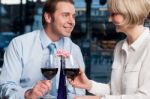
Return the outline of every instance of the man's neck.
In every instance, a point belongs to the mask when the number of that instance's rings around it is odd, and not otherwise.
[[[54,42],[58,41],[62,38],[61,37],[54,33],[49,29],[45,29],[45,32],[49,39],[50,39]]]

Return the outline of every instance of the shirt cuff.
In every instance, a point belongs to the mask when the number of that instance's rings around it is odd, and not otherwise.
[[[91,92],[89,93],[94,93],[98,88],[98,84],[95,82],[91,80],[91,89],[87,91]]]
[[[90,90],[88,90],[89,92],[94,94],[98,96],[102,96],[108,94],[109,94],[109,90],[110,92],[108,84],[98,83],[94,81],[91,80],[91,85],[92,85]]]
[[[104,95],[99,99],[106,99],[105,95]]]
[[[21,92],[22,96],[21,94],[22,98],[23,99],[25,99],[25,92],[30,89],[32,88],[30,87],[26,87],[28,88],[23,88]]]

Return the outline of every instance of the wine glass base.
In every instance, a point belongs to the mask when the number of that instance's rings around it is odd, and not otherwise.
[[[56,96],[46,95],[46,96],[39,98],[42,99],[57,99],[57,97]]]

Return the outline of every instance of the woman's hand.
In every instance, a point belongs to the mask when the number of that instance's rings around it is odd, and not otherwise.
[[[39,97],[43,97],[51,88],[51,82],[48,80],[42,80],[38,82],[37,82],[35,86],[31,89],[27,90],[25,93],[25,99],[37,99]]]
[[[68,78],[69,82],[73,87],[82,88],[88,90],[92,89],[91,88],[91,82],[87,77],[82,69],[81,68],[78,76],[74,78],[74,80]]]

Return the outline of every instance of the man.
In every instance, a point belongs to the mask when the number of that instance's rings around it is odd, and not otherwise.
[[[35,99],[39,97],[43,97],[48,91],[49,89],[53,90],[58,88],[59,77],[58,76],[60,75],[56,75],[56,82],[52,82],[57,84],[56,88],[51,88],[52,86],[48,80],[43,80],[44,78],[41,72],[42,63],[41,63],[44,53],[48,52],[48,45],[52,43],[56,43],[56,49],[61,49],[62,47],[67,51],[69,51],[72,55],[78,59],[79,64],[84,70],[84,64],[82,55],[79,47],[72,42],[69,37],[70,37],[72,31],[75,25],[75,9],[71,0],[48,0],[45,4],[43,10],[42,17],[42,21],[44,29],[42,30],[37,30],[30,33],[25,34],[16,38],[12,40],[4,56],[4,62],[1,75],[0,78],[0,93],[1,97],[15,99]],[[67,83],[67,87],[68,95],[72,95],[74,93],[73,90],[72,86]],[[84,94],[85,92],[86,91],[80,89],[76,89],[77,93],[80,94]]]

